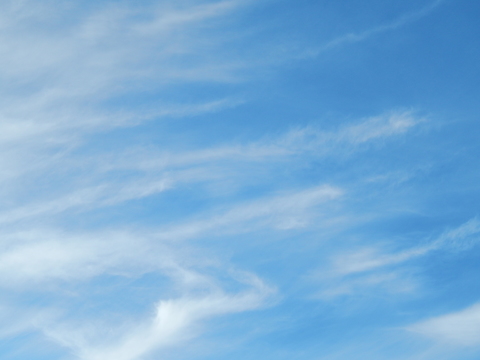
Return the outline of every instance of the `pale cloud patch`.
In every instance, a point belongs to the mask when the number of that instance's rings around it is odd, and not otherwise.
[[[473,218],[458,227],[444,231],[441,235],[432,240],[423,241],[424,245],[397,252],[389,251],[384,247],[376,246],[365,247],[335,255],[330,260],[329,264],[317,270],[310,275],[309,280],[322,284],[322,288],[315,297],[329,299],[337,296],[359,294],[366,289],[378,288],[392,292],[411,292],[419,289],[418,282],[409,270],[408,262],[426,256],[434,251],[461,251],[466,250],[478,243],[480,239],[480,223],[477,218]]]
[[[199,251],[195,251],[195,260],[181,249],[158,241],[158,237],[146,234],[130,233],[123,231],[82,234],[72,234],[49,231],[33,230],[25,233],[4,234],[0,258],[0,286],[12,296],[19,293],[41,294],[53,290],[57,291],[55,298],[41,306],[40,310],[36,304],[14,304],[7,306],[7,298],[2,301],[5,313],[0,305],[0,318],[8,320],[7,313],[18,314],[6,325],[0,328],[0,335],[7,336],[30,331],[40,331],[55,343],[69,349],[77,358],[86,360],[107,359],[136,359],[154,350],[166,348],[188,340],[200,334],[202,322],[216,316],[252,310],[265,306],[275,290],[253,274],[233,270],[220,262],[205,264]],[[116,314],[114,322],[104,312],[95,316],[78,314],[76,309],[70,309],[61,297],[82,297],[81,289],[75,290],[78,284],[88,285],[90,280],[99,276],[113,276],[134,279],[148,273],[167,279],[170,288],[181,296],[160,300],[151,315],[131,314],[127,306],[121,314]],[[246,290],[227,291],[222,288],[226,278]],[[223,272],[220,282],[214,274],[218,271]],[[112,296],[110,301],[115,302],[116,298]],[[214,267],[206,272],[207,266]]]
[[[227,18],[244,6],[243,2],[229,1],[206,3],[185,3],[167,7],[156,5],[133,6],[126,3],[111,3],[90,7],[77,3],[64,3],[23,1],[17,4],[3,3],[0,19],[0,49],[3,55],[0,61],[1,96],[0,127],[0,146],[52,151],[51,145],[69,145],[87,132],[109,129],[120,126],[135,126],[147,120],[169,117],[185,117],[214,111],[239,104],[235,99],[212,99],[197,103],[167,104],[157,100],[146,108],[129,113],[127,109],[111,111],[101,103],[120,94],[165,89],[173,83],[188,83],[199,80],[213,82],[229,78],[234,71],[228,64],[231,59],[205,56],[211,51],[218,52],[225,46],[226,40],[205,29],[205,23],[215,18]],[[205,45],[210,51],[205,53]]]
[[[172,299],[160,300],[155,307],[152,316],[134,324],[128,322],[115,328],[108,324],[103,324],[93,320],[83,324],[81,322],[74,324],[66,323],[60,319],[54,322],[38,322],[37,325],[51,340],[68,348],[80,359],[89,360],[132,360],[141,358],[149,353],[170,347],[180,342],[184,342],[199,334],[201,330],[201,323],[212,317],[257,309],[265,306],[268,298],[274,293],[274,289],[268,286],[255,276],[244,274],[243,280],[249,289],[235,294],[227,293],[220,289],[204,289],[207,295],[188,296]]]
[[[444,2],[444,0],[436,0],[419,10],[408,13],[401,16],[392,22],[376,26],[366,30],[358,32],[353,32],[337,37],[318,47],[310,50],[303,55],[306,57],[315,57],[325,52],[337,47],[368,40],[369,39],[374,36],[388,31],[392,31],[405,26],[428,15]]]
[[[476,244],[480,239],[480,222],[476,217],[455,228],[444,232],[437,238],[423,246],[413,248],[403,251],[395,253],[386,253],[377,248],[365,248],[346,254],[344,254],[334,259],[332,271],[337,274],[344,275],[354,273],[360,273],[384,267],[400,264],[418,257],[424,256],[433,251],[443,249],[448,250],[452,248],[464,250]]]
[[[184,240],[208,235],[221,235],[244,233],[263,228],[270,228],[281,230],[300,228],[308,226],[311,220],[318,216],[314,211],[318,207],[321,215],[321,204],[339,197],[344,193],[341,189],[327,185],[317,187],[290,194],[268,198],[238,205],[231,209],[220,214],[199,220],[177,225],[157,233],[160,238],[167,240]]]
[[[474,245],[480,241],[480,221],[477,216],[458,227],[444,232],[434,243],[434,246],[441,248],[445,248],[459,251],[466,250]]]
[[[39,229],[26,232],[17,232],[11,235],[3,234],[3,241],[0,256],[0,282],[2,286],[34,288],[46,282],[85,280],[103,273],[127,273],[137,267],[144,271],[154,268],[171,262],[166,259],[166,251],[161,252],[156,251],[155,260],[150,254],[153,246],[139,236],[134,236],[121,232],[108,232],[93,234],[76,235]]]
[[[349,149],[354,149],[364,144],[378,140],[384,139],[403,134],[412,128],[425,121],[425,118],[419,117],[410,111],[395,111],[383,113],[377,116],[364,119],[355,123],[350,123],[341,127],[335,131],[325,132],[310,127],[290,132],[282,141],[283,145],[293,151],[304,151],[308,150],[313,151],[320,155],[324,155],[333,152],[338,152],[345,151],[345,145]]]
[[[394,254],[386,254],[379,251],[379,249],[371,248],[362,249],[358,251],[349,254],[345,254],[335,259],[333,265],[333,272],[340,275],[345,275],[370,271],[379,268],[399,264],[416,257],[424,255],[430,251],[433,247],[422,247]]]
[[[463,346],[480,346],[480,304],[477,303],[465,309],[455,312],[431,318],[421,322],[411,325],[405,329],[422,335],[444,344]]]
[[[222,183],[235,188],[249,183],[253,177],[263,177],[292,162],[299,156],[328,157],[335,157],[343,151],[353,152],[360,151],[363,145],[402,134],[423,121],[409,112],[395,112],[384,114],[344,126],[335,131],[327,132],[310,127],[298,130],[293,130],[275,139],[263,139],[250,143],[199,149],[195,151],[177,152],[167,152],[155,147],[144,149],[128,149],[122,152],[70,161],[71,156],[67,149],[43,161],[29,161],[35,164],[29,168],[16,169],[17,162],[8,162],[12,168],[23,172],[10,175],[16,180],[33,176],[49,171],[54,175],[59,167],[64,170],[81,166],[86,170],[83,176],[83,187],[75,185],[75,189],[58,194],[55,190],[47,200],[30,200],[25,204],[0,212],[0,222],[7,223],[74,210],[84,211],[94,208],[109,206],[177,189],[188,184],[203,184],[217,189]],[[129,176],[123,178],[114,175],[116,171],[130,171]],[[269,166],[272,170],[265,174],[263,165]],[[63,178],[62,182],[68,185],[68,181],[75,179]],[[5,176],[9,166],[5,165]]]
[[[323,281],[321,289],[315,293],[311,298],[326,301],[335,301],[338,297],[349,296],[363,296],[367,297],[373,295],[381,293],[391,294],[395,296],[411,294],[418,290],[419,285],[411,275],[401,271],[390,270],[372,273],[362,274],[358,276],[335,278]]]
[[[112,206],[200,182],[213,183],[229,180],[240,188],[258,175],[255,166],[271,165],[274,171],[299,156],[335,157],[346,148],[353,153],[367,144],[404,134],[422,121],[412,112],[390,112],[329,131],[311,127],[291,131],[281,137],[244,144],[171,152],[159,147],[138,153],[120,150],[105,161],[97,152],[92,160],[80,155],[80,172],[68,172],[79,165],[71,150],[81,149],[87,136],[120,127],[136,126],[153,119],[195,116],[238,106],[242,101],[232,98],[208,100],[192,104],[158,104],[136,111],[106,109],[103,102],[128,93],[167,89],[172,84],[183,84],[201,81],[231,83],[243,80],[242,71],[253,66],[247,61],[229,55],[230,40],[218,32],[225,20],[250,1],[187,2],[168,7],[118,3],[75,11],[75,4],[52,7],[53,2],[6,2],[0,4],[4,10],[0,16],[0,79],[4,85],[0,90],[0,142],[4,203],[0,217],[3,226],[0,250],[0,287],[14,295],[22,292],[41,293],[47,289],[87,284],[99,276],[139,277],[150,272],[169,279],[181,295],[159,299],[151,314],[130,322],[122,318],[123,324],[118,329],[103,318],[78,320],[64,317],[54,301],[43,310],[13,308],[8,310],[22,315],[15,320],[5,315],[0,317],[13,325],[0,331],[6,335],[37,329],[84,360],[132,360],[186,340],[199,333],[201,323],[213,317],[261,308],[275,291],[252,274],[246,281],[233,279],[248,289],[236,292],[225,290],[218,280],[230,265],[218,260],[212,276],[207,276],[202,262],[215,261],[196,251],[196,262],[183,253],[194,246],[186,241],[249,233],[259,230],[284,231],[318,226],[329,217],[328,208],[332,202],[341,200],[347,191],[337,186],[326,184],[271,194],[217,208],[169,225],[158,225],[143,231],[128,229],[71,232],[46,228],[58,214]],[[416,250],[390,255],[372,251],[334,262],[338,276],[367,272],[394,264],[399,264],[430,250]],[[399,278],[393,273],[371,275],[344,285],[337,293],[366,286],[377,286]],[[445,236],[448,241],[476,231],[477,224]],[[37,199],[36,178],[47,177],[51,180]],[[26,193],[24,203],[10,196],[13,188]],[[116,177],[115,171],[131,171],[127,177]]]
[[[178,224],[172,227],[158,228],[154,231],[139,233],[124,231],[108,231],[73,235],[68,233],[38,229],[26,232],[19,231],[3,234],[3,242],[0,252],[0,285],[17,287],[26,284],[37,284],[47,281],[76,281],[93,277],[103,273],[115,273],[119,274],[160,270],[173,266],[174,262],[168,260],[175,257],[176,249],[170,245],[178,241],[222,234],[238,234],[265,228],[283,230],[305,227],[314,217],[314,210],[323,204],[342,195],[342,190],[329,186],[320,186],[315,188],[280,196],[276,196],[244,204],[237,204],[230,209],[201,219]],[[162,244],[168,239],[169,246]]]

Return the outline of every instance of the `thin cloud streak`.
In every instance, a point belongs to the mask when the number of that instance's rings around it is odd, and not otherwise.
[[[364,41],[378,34],[389,31],[395,30],[420,19],[426,16],[446,1],[444,0],[437,0],[417,11],[405,14],[389,24],[380,25],[364,31],[356,33],[351,33],[338,37],[315,49],[311,49],[303,55],[306,57],[315,57],[327,51],[350,43],[354,43]]]
[[[442,344],[447,345],[465,347],[476,347],[480,346],[480,304],[476,303],[465,309],[425,320],[407,327],[406,330],[428,337]]]
[[[171,262],[167,259],[175,252],[174,248],[168,249],[176,242],[223,233],[234,234],[249,232],[259,228],[290,229],[306,226],[313,217],[313,210],[324,202],[338,198],[342,190],[328,186],[321,186],[288,195],[274,197],[245,204],[236,204],[233,208],[218,215],[179,224],[173,227],[157,230],[152,233],[129,233],[125,231],[115,231],[74,235],[39,229],[26,232],[16,231],[10,234],[3,232],[4,243],[0,253],[0,285],[13,286],[21,286],[25,283],[31,286],[47,281],[86,279],[105,273],[122,273],[138,269],[140,273],[153,270],[162,270],[166,264]],[[167,240],[168,244],[161,243]]]
[[[273,290],[258,282],[252,290],[237,294],[213,293],[207,296],[192,298],[183,298],[159,301],[154,318],[130,331],[118,343],[105,347],[92,347],[87,344],[74,349],[80,359],[91,360],[131,360],[136,359],[152,351],[171,346],[181,341],[187,340],[193,336],[198,323],[212,317],[257,309],[264,305],[265,299]],[[48,336],[59,336],[50,332]]]
[[[447,230],[436,239],[427,245],[392,254],[381,254],[375,249],[367,249],[337,258],[334,267],[334,272],[343,275],[368,271],[378,268],[403,263],[421,256],[424,256],[433,251],[440,250],[449,250],[453,249],[460,250],[464,250],[474,245],[480,241],[480,222],[477,218],[473,218],[456,228],[451,230]]]
[[[53,343],[63,357],[85,360],[137,360],[160,356],[205,333],[211,319],[269,307],[279,297],[290,296],[287,282],[312,265],[294,258],[288,249],[315,251],[310,257],[323,256],[324,232],[353,225],[341,217],[357,186],[356,161],[411,134],[427,120],[413,111],[395,110],[348,123],[335,119],[340,125],[326,130],[314,125],[297,127],[298,121],[267,119],[288,124],[290,130],[275,136],[264,135],[238,143],[222,136],[222,128],[214,130],[215,121],[238,121],[227,112],[206,119],[214,134],[204,134],[190,144],[169,137],[169,128],[194,136],[204,124],[189,125],[188,118],[236,109],[240,118],[258,110],[254,105],[243,113],[244,96],[235,95],[238,83],[250,81],[252,73],[292,59],[291,52],[272,60],[268,49],[259,51],[259,43],[244,46],[251,30],[232,26],[255,2],[236,0],[212,1],[108,2],[95,4],[23,1],[0,3],[0,86],[0,198],[0,287],[5,295],[0,300],[0,337],[16,337],[29,346],[30,337]],[[446,232],[426,245],[395,252],[369,247],[353,254],[344,254],[333,259],[323,295],[328,298],[356,294],[365,288],[385,290],[397,294],[417,290],[404,264],[442,249],[464,250],[475,244],[480,233],[480,221],[474,219],[457,228]],[[315,50],[316,54],[395,29],[428,14],[442,2],[438,1],[420,11],[402,17],[392,23],[341,37]],[[345,170],[349,180],[328,169],[332,162]],[[282,271],[267,263],[281,252]],[[149,145],[142,142],[153,128],[160,134]],[[145,126],[168,119],[166,126]],[[336,243],[342,246],[347,242],[339,236]],[[228,324],[229,331],[238,324]]]
[[[423,121],[408,112],[393,112],[370,118],[342,127],[336,131],[328,132],[320,131],[311,127],[291,131],[276,139],[264,139],[250,144],[202,149],[191,152],[165,153],[151,148],[145,151],[128,150],[103,160],[95,158],[88,171],[95,185],[82,188],[77,187],[74,191],[44,202],[27,204],[0,213],[0,223],[9,223],[26,220],[36,217],[57,214],[67,211],[84,211],[118,204],[128,201],[143,198],[180,187],[190,183],[213,183],[225,181],[242,182],[242,175],[234,170],[240,164],[251,168],[250,172],[255,173],[257,164],[262,163],[277,167],[292,161],[298,156],[334,157],[349,148],[354,152],[361,151],[360,146],[389,137],[401,135]],[[133,180],[108,181],[111,172],[128,170],[136,172]],[[68,153],[53,162],[50,159],[50,167],[65,168],[71,160]]]
[[[456,228],[444,231],[440,236],[423,246],[415,247],[403,251],[389,253],[380,248],[374,247],[367,247],[334,256],[329,265],[316,271],[310,276],[309,280],[321,284],[322,288],[314,297],[319,299],[330,300],[341,296],[358,294],[368,288],[376,287],[391,292],[401,293],[413,291],[419,286],[408,270],[407,263],[424,257],[435,251],[465,251],[480,242],[480,222],[477,218],[473,218]]]

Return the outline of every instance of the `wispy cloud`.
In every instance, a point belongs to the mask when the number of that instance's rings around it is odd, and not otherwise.
[[[426,16],[443,3],[444,3],[444,0],[436,0],[421,9],[401,16],[392,22],[384,24],[359,32],[353,32],[338,37],[330,41],[325,44],[314,49],[311,49],[304,55],[308,57],[317,56],[324,52],[328,51],[334,48],[348,44],[364,41],[375,35],[385,32],[395,30]]]
[[[140,233],[126,229],[115,231],[100,231],[80,234],[38,227],[38,220],[69,210],[108,206],[167,190],[182,180],[178,174],[201,166],[239,161],[256,163],[283,162],[291,156],[320,149],[321,156],[334,156],[339,144],[352,146],[403,133],[404,128],[397,126],[398,117],[412,126],[416,123],[409,115],[386,115],[342,128],[335,132],[327,133],[311,129],[300,133],[296,130],[272,141],[255,142],[244,146],[208,149],[190,153],[172,153],[159,160],[156,152],[125,160],[122,154],[108,166],[98,165],[89,172],[101,177],[110,171],[132,168],[152,174],[145,178],[136,175],[127,182],[108,183],[76,190],[58,198],[19,207],[4,212],[2,218],[4,224],[11,223],[8,229],[3,231],[3,244],[0,253],[0,281],[2,288],[19,293],[26,291],[40,291],[47,284],[76,284],[103,275],[138,277],[151,271],[167,277],[177,277],[179,273],[190,274],[184,280],[172,282],[186,284],[182,288],[183,295],[176,299],[160,302],[155,316],[134,323],[105,342],[89,340],[96,332],[57,315],[55,304],[47,311],[49,316],[34,316],[34,322],[16,322],[5,332],[20,331],[37,327],[55,341],[73,350],[81,359],[114,358],[134,359],[155,349],[173,344],[193,334],[198,322],[213,316],[257,308],[268,299],[271,289],[257,280],[250,284],[251,291],[231,294],[222,289],[213,278],[205,280],[204,269],[188,262],[188,256],[180,256],[177,242],[226,235],[234,235],[265,229],[280,231],[306,227],[322,218],[322,206],[341,197],[345,191],[333,185],[324,185],[293,191],[286,191],[250,201],[239,202],[170,226],[158,227],[153,231]],[[206,295],[188,295],[192,290],[200,287]],[[103,324],[97,329],[111,329],[110,324]],[[25,220],[30,225],[30,231],[24,231]],[[171,174],[166,178],[159,169]],[[191,181],[200,179],[197,172]],[[59,159],[66,162],[68,156]],[[20,221],[19,228],[14,224]],[[11,311],[20,311],[14,307]]]
[[[16,232],[4,237],[1,251],[0,286],[11,295],[29,293],[42,294],[48,289],[64,288],[53,299],[39,309],[35,303],[20,304],[4,302],[10,314],[20,314],[0,330],[5,335],[34,330],[40,332],[57,344],[65,347],[81,359],[136,359],[151,351],[161,349],[189,339],[200,333],[199,323],[211,317],[256,309],[266,305],[275,291],[255,275],[238,271],[232,271],[231,266],[220,265],[223,281],[219,281],[204,265],[194,261],[178,247],[159,241],[158,235],[133,233],[122,230],[99,233],[79,234],[59,233],[37,229],[22,233]],[[168,280],[170,293],[178,295],[158,300],[153,314],[141,316],[137,312],[132,319],[131,309],[125,307],[122,314],[115,315],[115,325],[110,320],[108,314],[101,315],[81,314],[62,303],[61,298],[71,298],[73,292],[75,297],[88,297],[78,286],[98,276],[110,276],[137,279],[149,273]],[[242,287],[246,290],[228,291],[222,289],[227,275],[235,288]],[[30,317],[22,317],[20,313],[29,313]],[[92,291],[92,285],[87,287],[86,292]],[[110,300],[116,302],[115,296]]]
[[[230,66],[231,58],[210,57],[210,52],[218,52],[225,47],[225,41],[213,28],[222,26],[224,20],[243,7],[244,3],[232,1],[206,2],[179,2],[174,5],[152,3],[143,5],[114,2],[106,2],[93,6],[79,2],[59,5],[54,2],[39,3],[34,1],[6,2],[1,3],[0,49],[3,55],[0,61],[0,164],[3,170],[0,176],[2,191],[6,197],[19,191],[18,186],[25,179],[39,177],[43,174],[65,168],[72,162],[64,157],[84,143],[85,137],[120,127],[137,126],[147,121],[159,121],[166,118],[188,117],[219,111],[226,108],[238,106],[242,101],[235,97],[206,97],[196,100],[175,99],[167,102],[159,95],[147,104],[133,109],[125,106],[119,97],[142,93],[163,92],[171,86],[201,81],[216,82],[231,81],[238,65]],[[210,22],[214,19],[220,20],[214,25]],[[25,213],[39,213],[36,209]],[[44,205],[34,205],[38,210]]]
[[[340,297],[351,296],[357,298],[366,297],[378,294],[392,294],[397,297],[403,294],[409,295],[418,291],[420,287],[417,281],[406,271],[392,270],[387,271],[380,271],[363,274],[359,276],[341,277],[336,277],[322,281],[322,289],[315,292],[311,298],[324,301],[332,301]]]
[[[409,331],[423,335],[443,344],[462,346],[480,346],[480,304],[474,304],[466,309],[432,318],[420,322],[407,327]]]
[[[316,272],[313,279],[320,279],[325,288],[316,295],[324,298],[333,298],[337,296],[354,294],[363,289],[376,286],[386,286],[390,291],[399,292],[410,291],[417,287],[416,281],[409,274],[407,263],[425,256],[435,251],[465,251],[480,242],[480,222],[477,218],[473,218],[456,228],[447,230],[433,240],[422,240],[424,245],[397,252],[393,251],[388,251],[383,247],[370,246],[353,250],[334,256],[329,265]]]
[[[304,226],[312,216],[314,208],[341,195],[341,190],[328,186],[321,186],[291,194],[286,194],[238,205],[222,213],[152,232],[133,232],[125,230],[93,232],[81,234],[41,229],[33,229],[23,232],[16,229],[11,234],[3,233],[3,242],[0,251],[0,287],[14,293],[33,292],[42,293],[42,289],[63,284],[68,287],[87,282],[93,278],[106,275],[137,278],[151,272],[170,279],[173,287],[179,289],[181,295],[177,298],[160,300],[153,316],[132,322],[125,316],[125,324],[112,334],[112,328],[117,328],[101,317],[96,319],[86,318],[76,320],[62,314],[63,310],[56,308],[55,301],[43,309],[49,316],[41,316],[40,311],[29,321],[16,321],[3,331],[9,333],[34,329],[38,329],[53,341],[72,350],[81,359],[136,359],[151,351],[161,349],[189,339],[196,334],[200,322],[214,316],[256,309],[264,305],[274,291],[253,274],[234,275],[232,281],[243,285],[247,290],[235,293],[225,291],[219,281],[203,265],[188,260],[192,257],[183,253],[182,246],[177,246],[177,241],[215,236],[220,233],[237,234],[268,227],[283,229]],[[215,271],[224,271],[228,264],[216,264],[221,268]],[[100,341],[104,332],[110,334],[104,341]],[[14,312],[21,311],[14,306],[9,310]]]
[[[68,233],[51,231],[40,228],[27,231],[16,230],[12,233],[3,233],[3,245],[0,251],[0,286],[32,286],[46,282],[87,279],[103,273],[127,273],[135,270],[141,273],[156,270],[162,271],[172,265],[176,250],[172,245],[178,241],[222,234],[236,234],[248,232],[261,228],[290,229],[306,226],[310,220],[314,219],[315,209],[325,202],[339,197],[342,193],[340,189],[329,186],[322,186],[300,192],[263,199],[244,204],[235,204],[232,209],[198,219],[149,232],[137,233],[124,230],[98,232],[72,235]]]
[[[337,258],[335,262],[335,272],[342,274],[346,274],[363,272],[382,267],[399,264],[418,257],[426,255],[431,252],[436,250],[467,249],[472,246],[480,240],[480,221],[476,218],[474,218],[454,229],[446,231],[437,238],[426,245],[391,254],[380,254],[378,249],[364,249],[348,255]]]
[[[131,360],[140,358],[152,351],[161,349],[189,339],[194,336],[200,322],[215,316],[256,309],[263,305],[266,297],[272,294],[273,290],[254,277],[250,277],[251,290],[235,294],[228,294],[221,291],[215,291],[203,296],[185,297],[160,301],[156,306],[153,316],[142,323],[123,329],[121,333],[109,342],[97,340],[112,328],[103,326],[94,330],[90,326],[73,328],[59,324],[52,326],[46,325],[45,331],[46,335],[55,341],[71,349],[79,359],[92,360]]]
[[[0,2],[0,149],[0,287],[5,294],[0,300],[0,337],[32,333],[65,348],[68,356],[83,360],[137,360],[163,354],[164,350],[201,335],[210,318],[264,308],[275,298],[276,289],[251,270],[250,264],[237,264],[226,254],[218,254],[212,247],[230,246],[234,252],[260,234],[269,234],[274,239],[286,235],[295,235],[329,226],[357,182],[339,184],[321,176],[305,179],[295,174],[301,161],[321,169],[323,163],[352,159],[376,145],[385,146],[419,127],[426,120],[413,111],[393,110],[325,129],[315,125],[296,127],[295,123],[282,134],[260,136],[242,141],[217,138],[208,145],[172,146],[159,142],[147,145],[123,141],[150,122],[194,117],[234,109],[245,103],[244,98],[226,89],[249,78],[245,74],[271,59],[251,61],[256,50],[233,51],[246,29],[235,28],[235,37],[228,25],[253,1],[234,0],[208,1],[101,2],[95,3],[23,0]],[[474,219],[460,227],[449,231],[424,246],[396,252],[372,246],[333,258],[329,275],[339,286],[325,290],[331,298],[363,288],[403,283],[405,292],[412,286],[395,267],[444,247],[461,250],[477,242],[480,224]],[[348,43],[362,41],[378,33],[394,29],[427,14],[442,2],[438,1],[423,10],[401,17],[396,22],[341,37],[314,51],[318,53]],[[223,85],[226,91],[182,91],[191,84]],[[149,289],[147,298],[134,292],[138,282]],[[149,207],[151,218],[147,219],[135,212],[142,206]],[[107,135],[118,136],[110,149],[103,148]],[[174,214],[178,202],[194,193],[181,207],[182,214]],[[114,317],[109,311],[113,304],[122,308]],[[117,297],[131,295],[136,300],[121,302]],[[102,280],[116,284],[104,288]]]
[[[220,48],[222,40],[214,38],[213,34],[206,34],[202,24],[214,18],[225,17],[243,4],[235,1],[224,1],[194,5],[181,4],[171,7],[163,7],[154,4],[132,7],[125,3],[107,3],[91,9],[87,5],[73,4],[51,8],[50,4],[25,1],[15,5],[5,5],[2,13],[3,25],[0,29],[0,49],[4,55],[0,61],[0,78],[4,85],[0,89],[2,95],[0,117],[0,145],[24,139],[28,141],[58,142],[74,131],[78,135],[82,130],[137,124],[143,118],[197,114],[223,106],[224,100],[215,99],[199,104],[182,104],[175,107],[171,104],[157,104],[142,114],[137,111],[129,115],[127,110],[114,113],[107,111],[101,103],[119,95],[132,92],[165,89],[173,79],[176,83],[196,81],[228,81],[235,70],[228,65],[229,59],[210,58],[204,48]],[[188,61],[193,56],[196,61]]]
[[[158,234],[163,238],[177,240],[203,235],[207,232],[212,233],[219,233],[246,232],[259,227],[271,227],[279,229],[290,229],[306,226],[311,219],[315,218],[314,213],[315,207],[329,200],[336,199],[342,195],[342,189],[326,185],[282,196],[258,200],[250,203],[237,205],[236,207],[220,215],[214,216],[210,218],[179,225]]]
[[[86,185],[82,187],[75,185],[74,190],[40,202],[34,198],[26,204],[0,212],[0,222],[7,223],[22,221],[33,217],[46,216],[72,210],[79,211],[108,206],[146,197],[183,186],[189,183],[230,183],[236,188],[255,173],[261,172],[257,165],[264,164],[277,168],[295,160],[299,156],[311,156],[319,158],[335,157],[339,154],[361,151],[361,146],[402,134],[424,121],[409,112],[393,112],[365,119],[329,132],[313,127],[293,130],[275,139],[262,139],[251,143],[199,149],[191,152],[170,152],[154,147],[146,149],[128,149],[118,154],[96,155],[94,159],[84,159],[80,166],[88,168],[88,175],[83,176],[83,181]],[[40,172],[52,171],[56,168],[61,168],[78,166],[77,161],[71,159],[71,155],[67,152],[57,157],[52,157],[39,169],[33,167],[27,170],[20,164],[16,164],[24,174],[15,175],[14,180]],[[133,175],[122,179],[114,175],[121,171],[128,171]],[[63,177],[63,183],[71,179]]]

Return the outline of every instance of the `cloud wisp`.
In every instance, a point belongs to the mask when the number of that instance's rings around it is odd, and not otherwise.
[[[34,305],[26,310],[36,314],[31,322],[18,320],[3,330],[6,334],[38,329],[50,339],[74,352],[79,359],[117,359],[134,360],[148,353],[169,347],[194,335],[199,324],[211,317],[259,308],[268,302],[273,290],[252,274],[247,282],[232,280],[246,285],[249,289],[238,292],[227,291],[209,274],[210,261],[205,264],[195,262],[181,249],[203,240],[250,233],[258,230],[289,231],[319,225],[325,215],[322,210],[330,202],[341,199],[345,191],[333,185],[321,185],[294,191],[283,192],[249,201],[234,202],[230,208],[224,206],[191,219],[171,225],[157,226],[154,230],[137,232],[128,229],[91,231],[82,233],[37,226],[40,220],[74,209],[88,212],[92,208],[111,206],[168,190],[172,186],[183,187],[182,182],[170,174],[185,171],[197,167],[227,164],[238,162],[284,164],[286,159],[307,153],[318,153],[322,156],[335,156],[338,147],[351,147],[351,151],[370,142],[402,134],[418,122],[409,114],[396,114],[377,117],[328,133],[311,129],[291,132],[273,141],[257,142],[242,147],[207,149],[194,153],[173,153],[159,161],[155,152],[147,157],[112,161],[110,167],[101,165],[90,172],[99,177],[111,171],[131,168],[148,173],[148,177],[137,175],[125,182],[78,190],[57,199],[17,208],[4,213],[2,220],[8,227],[3,230],[3,244],[0,253],[0,286],[18,296],[26,292],[42,292],[44,288],[60,286],[76,286],[103,276],[138,278],[151,273],[171,280],[172,286],[181,288],[180,295],[171,299],[160,300],[153,315],[124,327],[104,342],[99,342],[92,328],[82,324],[81,320],[68,320],[53,302],[49,307],[37,312]],[[97,327],[102,331],[113,328],[100,318]],[[219,261],[214,272],[231,266]],[[174,181],[168,182],[161,171],[166,171]],[[11,304],[7,304],[13,312],[21,310]],[[188,182],[200,180],[197,176]],[[23,230],[28,223],[30,231]],[[84,322],[94,321],[88,317]]]
[[[476,347],[480,346],[480,304],[477,303],[459,311],[431,318],[412,325],[406,328],[409,331],[423,335],[445,345],[467,347]]]
[[[477,218],[473,218],[456,228],[445,231],[434,240],[426,241],[424,245],[397,252],[388,252],[378,247],[366,247],[338,255],[333,258],[329,267],[316,272],[315,278],[319,278],[326,287],[316,295],[321,298],[330,299],[345,295],[351,295],[363,289],[379,286],[389,291],[402,292],[413,290],[418,286],[409,273],[407,263],[422,258],[436,251],[464,251],[476,245],[480,240],[480,222]]]
[[[315,57],[332,49],[352,43],[362,42],[374,36],[388,31],[392,31],[402,27],[410,23],[418,20],[430,14],[434,10],[442,4],[445,0],[436,0],[421,9],[401,16],[392,22],[384,24],[359,32],[353,32],[338,37],[317,48],[311,49],[303,56],[308,57]]]
[[[171,347],[179,342],[188,340],[195,335],[201,322],[216,316],[257,309],[265,304],[265,300],[273,293],[273,289],[268,287],[258,279],[251,276],[249,280],[251,289],[237,294],[228,294],[218,290],[211,291],[207,294],[202,296],[185,296],[178,298],[159,301],[155,307],[153,316],[141,323],[127,325],[117,337],[109,342],[99,342],[98,337],[109,331],[110,326],[101,326],[93,331],[90,326],[72,328],[58,323],[53,326],[45,325],[44,331],[47,336],[54,341],[72,349],[78,358],[83,360],[112,360],[116,359],[129,360],[141,358],[154,350]]]
[[[405,170],[382,165],[386,151],[417,135],[427,119],[411,110],[372,109],[370,117],[343,114],[323,127],[314,119],[325,111],[316,106],[318,116],[299,112],[292,120],[270,108],[267,116],[248,100],[263,90],[254,74],[299,58],[287,52],[273,61],[272,50],[285,35],[263,32],[262,10],[279,4],[237,0],[123,1],[6,1],[0,2],[0,106],[0,288],[0,338],[27,353],[34,343],[55,347],[59,358],[85,360],[139,360],[169,357],[169,350],[180,350],[193,339],[208,336],[218,318],[238,319],[235,314],[260,311],[288,297],[288,307],[297,301],[291,283],[305,277],[333,247],[335,253],[309,293],[321,283],[323,298],[336,299],[341,295],[352,295],[364,288],[384,287],[393,292],[410,292],[417,284],[408,277],[410,263],[438,251],[471,249],[478,241],[480,222],[477,217],[418,246],[396,251],[370,239],[353,252],[343,234],[353,227],[351,218],[362,216],[356,195],[377,172],[397,174]],[[430,13],[443,2],[437,1],[419,11],[363,32],[347,34],[311,51],[312,56],[401,27]],[[466,320],[478,313],[476,307],[413,325],[410,330],[430,335],[434,326],[442,330],[432,336],[452,338],[447,332],[448,324],[467,324],[477,336],[477,325]],[[262,328],[262,317],[284,318],[284,308],[256,318]],[[330,249],[324,233],[339,235]],[[227,332],[238,330],[236,320],[226,325]]]
[[[104,161],[94,158],[88,166],[92,185],[82,188],[76,187],[74,191],[62,195],[55,199],[21,206],[15,209],[9,208],[8,212],[0,213],[0,222],[7,223],[33,217],[58,213],[71,209],[91,208],[109,206],[170,190],[187,183],[197,183],[227,181],[242,177],[235,168],[251,168],[252,173],[259,164],[275,164],[282,166],[299,156],[334,157],[343,152],[355,152],[365,144],[405,133],[424,120],[415,118],[410,112],[398,112],[385,114],[343,127],[334,132],[324,132],[312,127],[291,131],[274,140],[268,139],[242,145],[216,147],[181,153],[169,153],[156,148],[128,150],[114,156],[106,155]],[[119,182],[118,178],[107,180],[118,171],[134,172],[135,176],[133,181],[128,178]],[[50,162],[49,167],[61,167],[68,166],[68,157],[63,156],[55,162]]]

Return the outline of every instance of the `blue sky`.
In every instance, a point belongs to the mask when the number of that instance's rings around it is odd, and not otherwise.
[[[264,359],[333,360],[393,359],[425,360],[468,360],[480,357],[480,213],[479,119],[480,3],[465,0],[393,1],[266,0],[32,1],[0,1],[0,235],[0,358],[11,360],[182,360]]]

